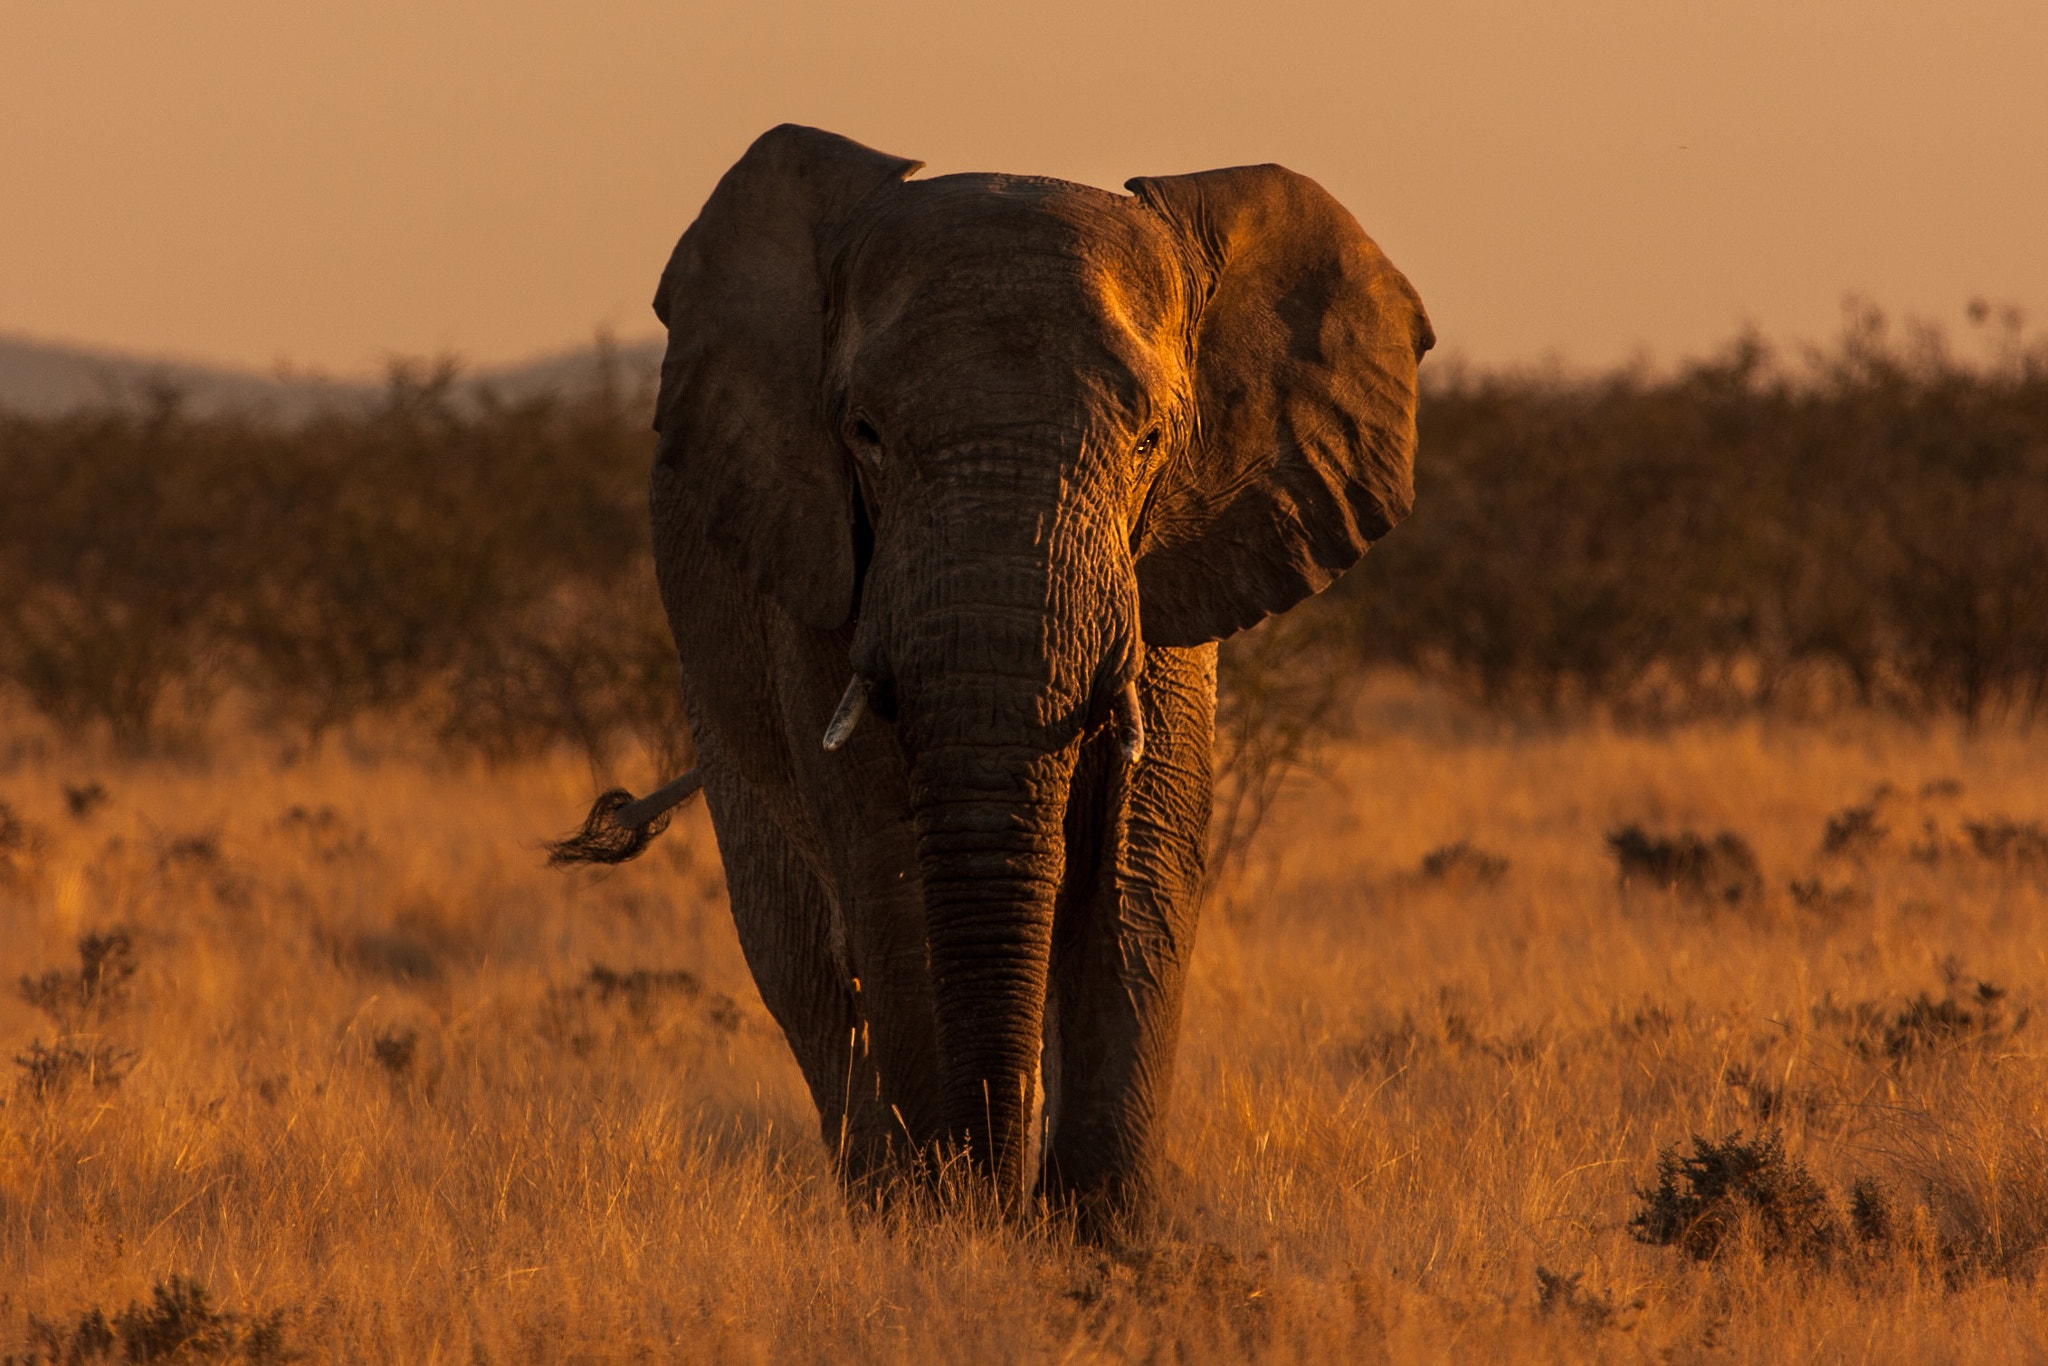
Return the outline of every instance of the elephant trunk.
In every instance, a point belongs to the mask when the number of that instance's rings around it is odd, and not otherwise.
[[[927,941],[941,1062],[942,1116],[950,1140],[964,1146],[976,1169],[990,1175],[1004,1200],[1022,1195],[1031,1143],[1029,1127],[1035,1106],[1055,900],[1064,869],[1062,823],[1073,762],[1072,749],[1048,752],[1018,746],[960,743],[935,747],[920,754],[913,791],[927,910]]]
[[[1091,725],[1107,723],[1137,662],[1135,578],[1117,556],[1122,522],[1104,512],[1108,499],[1077,489],[1045,451],[1078,447],[1074,434],[1037,432],[927,454],[927,462],[945,472],[916,499],[890,504],[869,581],[853,661],[910,758],[941,1076],[940,1112],[948,1133],[1007,1200],[1023,1195],[1035,1107],[1055,904],[1064,873],[1066,807],[1081,736]]]

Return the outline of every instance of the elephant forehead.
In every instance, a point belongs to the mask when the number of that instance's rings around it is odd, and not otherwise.
[[[871,342],[886,332],[901,344],[963,340],[977,334],[1031,348],[1057,336],[1070,344],[1092,336],[1126,361],[1133,346],[1142,353],[1185,331],[1190,289],[1174,237],[1134,199],[1063,181],[995,175],[956,175],[893,186],[854,228],[841,260],[842,305],[849,321]]]

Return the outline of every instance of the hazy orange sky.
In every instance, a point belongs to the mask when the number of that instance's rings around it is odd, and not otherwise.
[[[1831,338],[1845,291],[1953,325],[1975,294],[2048,316],[2048,4],[2041,0],[1600,0],[1398,4],[908,0],[858,5],[729,0],[705,4],[246,0],[0,0],[0,331],[218,361],[364,372],[395,354],[452,353],[480,365],[579,343],[602,325],[629,339],[654,330],[647,302],[666,253],[719,174],[757,133],[783,119],[814,123],[945,170],[1041,172],[1113,187],[1126,178],[1271,159],[1316,177],[1341,198],[1418,284],[1448,349],[1478,362],[1667,360],[1709,349],[1749,319],[1773,337]]]

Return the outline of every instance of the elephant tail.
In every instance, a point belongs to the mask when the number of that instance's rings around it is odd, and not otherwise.
[[[640,856],[650,842],[667,828],[674,809],[703,787],[702,769],[693,769],[644,797],[636,799],[624,788],[609,789],[597,798],[579,830],[547,845],[549,868],[589,863],[616,865]]]

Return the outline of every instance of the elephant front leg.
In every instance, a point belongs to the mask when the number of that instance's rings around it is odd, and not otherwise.
[[[1090,1236],[1104,1236],[1142,1216],[1154,1192],[1175,1059],[1186,969],[1193,949],[1211,803],[1215,647],[1150,650],[1140,687],[1147,737],[1144,759],[1131,770],[1122,766],[1113,734],[1090,741],[1076,777],[1068,822],[1069,883],[1056,913],[1045,1063],[1048,1125],[1040,1186],[1048,1198],[1076,1207]]]
[[[743,784],[718,776],[708,790],[738,938],[764,1004],[783,1031],[818,1111],[821,1135],[851,1193],[863,1198],[882,1191],[905,1163],[931,1146],[931,1135],[905,1129],[905,1109],[920,1090],[903,1097],[906,1047],[883,1003],[869,999],[839,931],[830,894]]]

